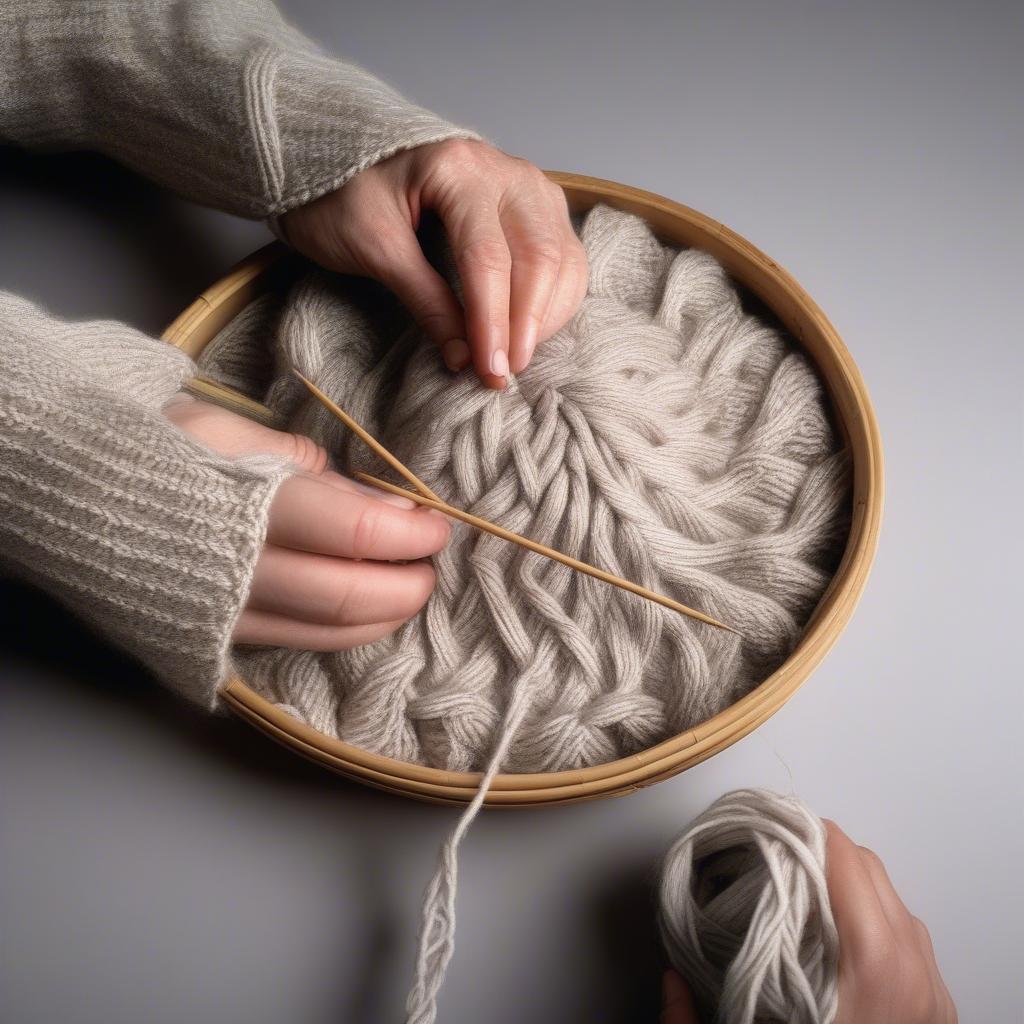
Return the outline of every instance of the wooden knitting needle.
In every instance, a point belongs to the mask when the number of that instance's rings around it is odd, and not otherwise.
[[[447,515],[460,520],[478,529],[557,561],[571,568],[628,591],[688,616],[738,635],[738,631],[705,614],[641,586],[583,562],[441,501],[410,492],[405,488],[384,481],[362,472],[356,472],[354,476],[363,481],[386,491],[405,497],[421,505],[436,509]]]
[[[306,386],[314,396],[384,461],[423,495],[437,502],[444,504],[437,495],[398,459],[348,415],[320,389],[296,369],[292,366],[292,371]]]
[[[424,506],[431,507],[477,528],[557,561],[567,566],[683,614],[740,636],[738,631],[705,614],[643,587],[583,562],[449,505],[440,498],[395,456],[347,414],[320,389],[292,366],[293,371],[316,398],[401,476],[421,493],[417,494],[358,471],[355,476],[377,487],[405,497]]]

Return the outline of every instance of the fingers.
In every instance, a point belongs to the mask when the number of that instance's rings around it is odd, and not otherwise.
[[[879,856],[867,847],[858,846],[858,850],[874,886],[882,909],[893,931],[901,941],[916,942],[918,938],[912,916],[893,886],[883,863]]]
[[[440,212],[450,239],[462,284],[467,332],[473,365],[481,380],[488,387],[500,389],[506,385],[509,368],[509,318],[512,258],[491,192],[479,188],[460,194],[454,207],[442,208]]]
[[[177,395],[162,408],[163,415],[180,428],[218,453],[229,456],[237,456],[255,453],[268,453],[281,456],[293,462],[298,469],[315,474],[323,472],[329,463],[327,452],[308,437],[304,435],[278,431],[208,402],[202,401],[187,395]]]
[[[512,373],[519,373],[527,366],[537,344],[559,279],[563,255],[563,239],[556,216],[558,212],[545,190],[523,190],[514,194],[501,217],[511,256],[509,366]]]
[[[826,872],[830,900],[840,941],[839,962],[839,1001],[836,1024],[857,1024],[864,1019],[881,1024],[948,1024],[956,1019],[956,1009],[938,970],[927,931],[919,920],[912,916],[897,894],[880,859],[872,851],[856,845],[832,821],[824,821],[828,832]]]
[[[670,969],[664,972],[662,983],[662,1010],[659,1024],[700,1024],[690,988],[682,977],[674,970]]]
[[[470,348],[466,341],[466,327],[462,307],[446,281],[427,260],[411,225],[397,218],[380,229],[390,242],[386,254],[372,270],[374,276],[393,291],[410,312],[424,331],[439,348],[448,368],[456,372],[465,368],[471,360]]]
[[[398,565],[382,562],[349,560],[266,545],[258,562],[250,589],[247,607],[302,622],[330,626],[363,626],[385,621],[404,620],[415,614],[427,600],[434,586],[434,570],[425,562]]]
[[[828,836],[826,850],[826,881],[840,943],[841,957],[853,958],[859,961],[889,955],[893,952],[894,939],[890,925],[860,849],[834,822],[826,821]]]
[[[402,625],[402,620],[355,626],[333,626],[303,622],[269,612],[246,608],[239,617],[232,635],[232,643],[283,647],[312,651],[330,651],[343,650],[374,642],[389,634]]]
[[[418,559],[436,553],[447,543],[450,530],[447,520],[439,513],[424,509],[406,510],[362,494],[349,492],[319,477],[296,475],[287,479],[280,485],[272,503],[266,540],[268,544],[304,551],[350,558],[365,558],[383,560]]]

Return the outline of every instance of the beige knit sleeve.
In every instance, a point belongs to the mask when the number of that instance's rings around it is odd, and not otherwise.
[[[286,461],[266,455],[234,460],[218,455],[179,430],[159,410],[196,368],[185,354],[122,324],[103,321],[68,323],[50,317],[25,300],[0,291],[0,568],[48,591],[109,640],[136,656],[170,688],[210,709],[217,707],[216,688],[231,670],[230,635],[245,600],[265,534],[270,502],[291,467]]]
[[[22,0],[0,6],[0,137],[32,149],[97,149],[189,199],[248,217],[269,218],[335,189],[361,170],[401,150],[451,138],[483,139],[475,130],[452,123],[411,102],[362,67],[329,57],[284,21],[269,0],[135,0],[123,3],[99,3],[94,0]]]

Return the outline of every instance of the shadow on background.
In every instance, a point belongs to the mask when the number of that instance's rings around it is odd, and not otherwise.
[[[451,808],[439,808],[372,790],[335,775],[293,754],[233,717],[205,714],[162,688],[141,664],[117,649],[42,591],[16,580],[0,579],[0,606],[7,610],[0,624],[0,665],[20,661],[32,666],[32,686],[48,688],[47,703],[58,706],[71,689],[90,692],[98,705],[115,703],[145,730],[167,733],[196,757],[216,763],[218,771],[250,777],[256,785],[266,785],[273,801],[287,801],[290,794],[341,802],[346,820],[379,820],[382,812],[398,817],[446,815],[455,821]],[[597,891],[592,909],[591,933],[600,952],[600,969],[580,980],[579,1011],[572,1019],[583,1023],[631,1024],[658,1019],[663,956],[656,929],[656,878],[651,864],[646,860],[608,878]],[[337,994],[338,1005],[346,1010],[340,1018],[356,1024],[375,1024],[394,1003],[394,993],[386,990],[408,923],[395,901],[393,878],[404,868],[400,853],[369,834],[358,846],[360,877],[372,913],[360,945],[361,968]],[[19,699],[11,689],[22,673],[0,673],[0,699],[5,703]],[[524,817],[544,817],[550,810],[497,815],[500,820],[522,824]],[[433,849],[424,849],[422,867],[424,882],[433,868]]]
[[[5,210],[6,251],[0,258],[0,286],[33,298],[63,315],[114,317],[150,333],[158,333],[188,304],[245,253],[271,239],[265,226],[195,205],[156,186],[108,158],[90,153],[33,154],[0,144],[0,198]],[[97,232],[102,232],[103,246],[97,247]]]

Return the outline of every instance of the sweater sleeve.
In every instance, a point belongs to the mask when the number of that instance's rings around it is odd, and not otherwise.
[[[293,468],[286,460],[266,455],[229,460],[180,431],[161,414],[162,407],[196,369],[186,354],[122,324],[104,321],[70,323],[51,318],[29,302],[0,291],[0,568],[48,591],[108,639],[137,657],[169,687],[211,710],[218,706],[217,689],[231,671],[230,635],[245,601],[265,535],[270,504],[277,487]]]
[[[341,186],[359,171],[402,150],[451,138],[484,139],[476,130],[456,125],[403,98],[396,90],[358,65],[331,58],[284,21],[269,0],[135,0],[119,4],[104,0],[25,0],[0,6],[0,137],[29,148],[98,150],[189,199],[246,217],[269,219]]]

